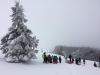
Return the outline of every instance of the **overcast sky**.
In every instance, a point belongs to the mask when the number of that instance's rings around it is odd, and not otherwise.
[[[20,0],[20,4],[24,6],[23,7],[25,10],[25,12],[24,12],[28,21],[25,25],[27,25],[27,27],[33,31],[33,35],[38,36],[36,37],[40,40],[39,42],[39,46],[37,47],[47,50],[53,49],[56,45],[79,46],[87,46],[100,48],[100,0]],[[12,13],[11,7],[15,5],[14,0],[0,0],[0,37],[2,37],[8,32],[8,28],[12,25],[11,18],[10,16]]]

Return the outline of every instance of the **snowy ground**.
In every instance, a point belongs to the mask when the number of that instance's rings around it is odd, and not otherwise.
[[[38,59],[32,60],[31,62],[21,63],[9,63],[5,62],[5,61],[2,54],[1,53],[0,51],[0,75],[100,75],[100,68],[94,67],[93,66],[93,61],[86,61],[86,66],[81,66],[83,65],[78,66],[74,64],[67,64],[64,62],[64,58],[62,56],[63,60],[61,64],[60,63],[56,64],[43,64],[42,61],[43,61],[41,57],[42,53],[40,51],[37,55]]]

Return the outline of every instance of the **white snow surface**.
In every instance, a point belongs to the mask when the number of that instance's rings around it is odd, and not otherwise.
[[[37,59],[34,59],[29,62],[19,63],[9,63],[5,62],[5,60],[2,53],[0,51],[0,75],[100,75],[100,68],[96,67],[93,67],[93,63],[95,62],[91,61],[86,60],[86,64],[85,66],[73,64],[69,64],[65,63],[65,61],[63,57],[62,58],[62,63],[54,64],[53,63],[51,64],[47,63],[49,64],[43,64],[42,54],[43,53],[39,51],[37,54]],[[47,54],[54,55],[56,54],[49,53]],[[59,56],[58,54],[57,56]]]

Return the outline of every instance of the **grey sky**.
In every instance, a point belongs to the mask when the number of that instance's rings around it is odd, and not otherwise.
[[[40,41],[39,42],[39,46],[37,47],[47,50],[53,49],[56,45],[79,46],[85,46],[96,47],[100,48],[100,0],[20,0],[20,4],[24,6],[23,7],[25,10],[25,12],[24,12],[28,21],[26,24],[33,32],[33,34],[37,36],[37,37]],[[12,25],[11,18],[8,16],[12,14],[12,12],[11,7],[15,5],[14,0],[0,0],[0,37],[4,36],[8,31],[7,31],[10,26]]]

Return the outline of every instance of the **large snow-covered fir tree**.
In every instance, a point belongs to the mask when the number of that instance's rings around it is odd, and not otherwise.
[[[35,51],[36,47],[37,49],[39,39],[38,41],[36,38],[36,36],[33,37],[31,36],[32,32],[31,30],[27,28],[28,27],[23,24],[27,22],[27,19],[25,19],[24,10],[22,6],[23,5],[20,5],[18,1],[15,1],[15,6],[11,8],[13,13],[12,16],[11,14],[13,24],[12,25],[8,30],[9,31],[1,40],[1,46],[2,44],[1,49],[3,53],[4,55],[5,53],[5,58],[7,62],[20,62],[26,60],[24,61],[31,60],[31,58],[35,59],[36,58]]]

